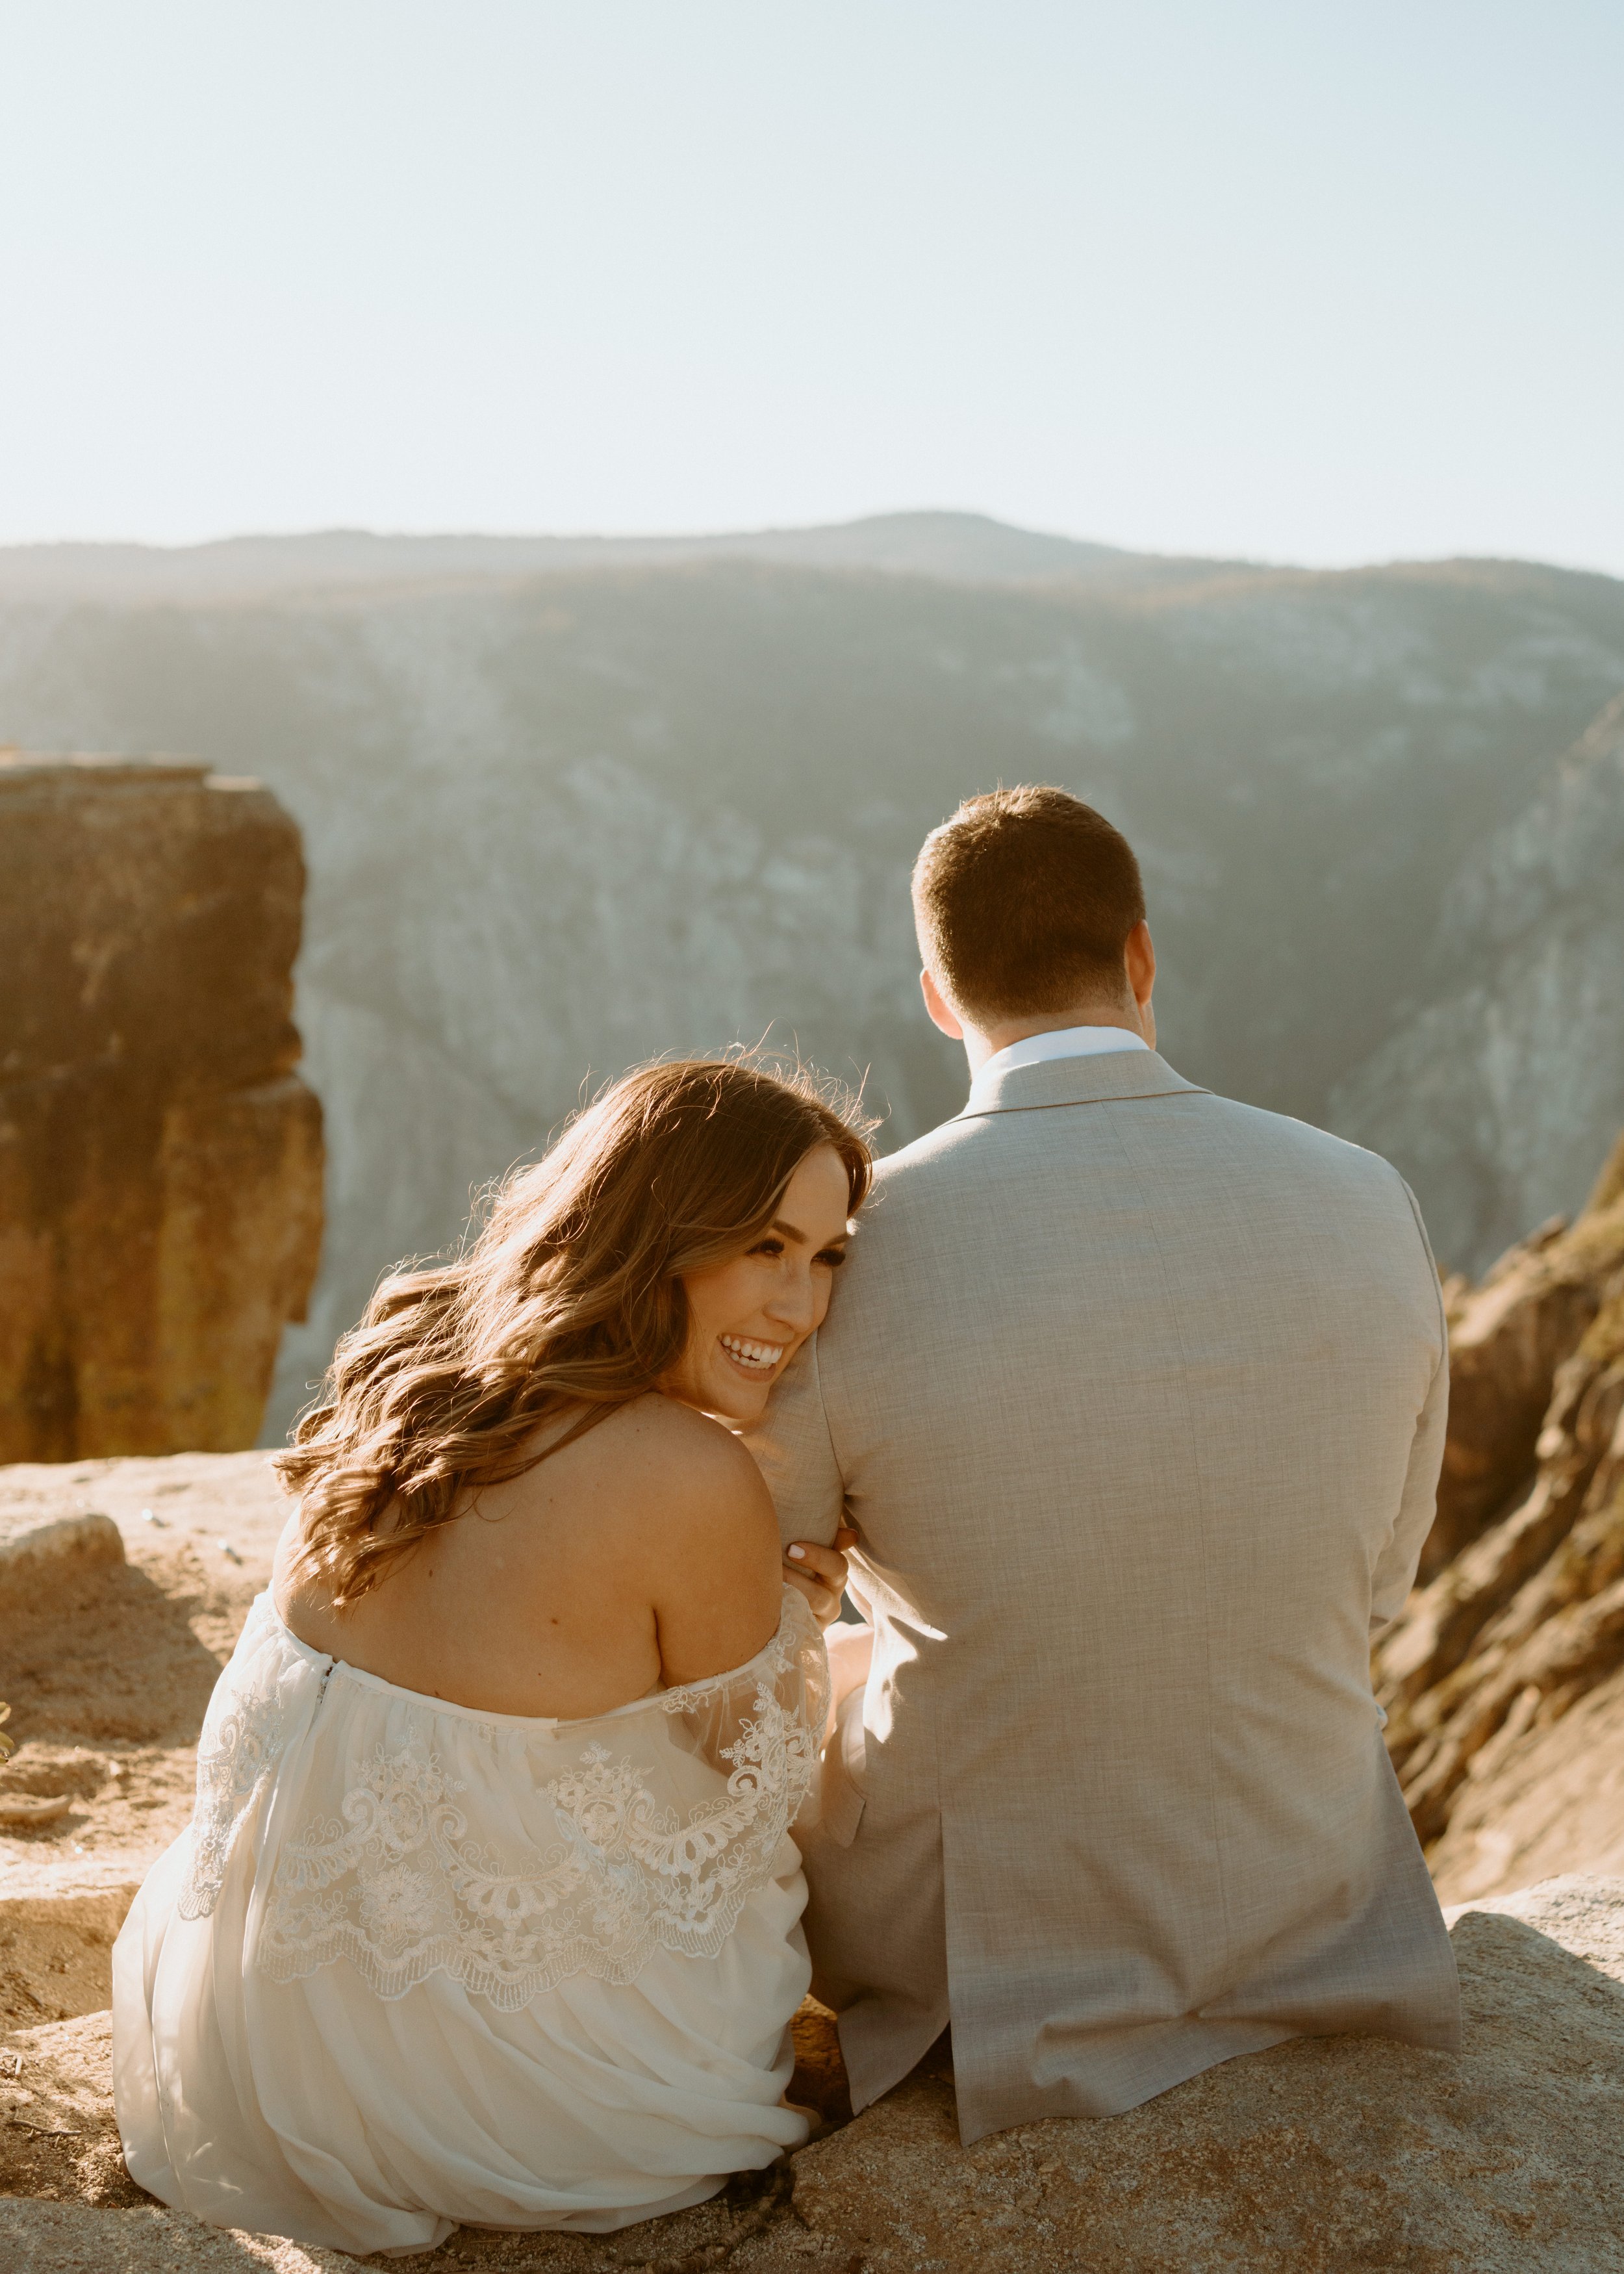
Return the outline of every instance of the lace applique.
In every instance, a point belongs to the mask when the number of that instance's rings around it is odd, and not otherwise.
[[[281,1755],[287,1733],[285,1704],[276,1677],[275,1660],[260,1648],[272,1624],[263,1597],[254,1603],[232,1661],[212,1696],[199,1741],[194,1810],[190,1829],[191,1854],[177,1907],[180,1916],[190,1920],[210,1916],[218,1900],[235,1839]],[[252,1675],[263,1669],[258,1683]]]
[[[340,1816],[311,1824],[282,1848],[274,1877],[256,1963],[276,1981],[303,1978],[342,1955],[381,1997],[396,1998],[438,1969],[510,2012],[564,1979],[584,1974],[621,1985],[633,1980],[658,1947],[696,1956],[719,1953],[748,1895],[770,1877],[784,1837],[813,1783],[829,1691],[823,1639],[801,1596],[790,1590],[775,1640],[746,1669],[650,1698],[646,1713],[596,1724],[598,1734],[561,1772],[532,1788],[549,1803],[557,1841],[518,1855],[500,1855],[470,1835],[466,1787],[425,1737],[373,1752],[342,1801]],[[650,1788],[673,1752],[707,1763],[726,1786],[681,1816]]]

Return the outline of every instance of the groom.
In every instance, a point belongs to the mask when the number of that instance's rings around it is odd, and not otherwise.
[[[828,1321],[786,1375],[756,1442],[789,1542],[857,1528],[852,1585],[875,1627],[873,1664],[827,1746],[823,1822],[803,1839],[816,1990],[837,2008],[854,2108],[900,2080],[950,2021],[962,2137],[1041,2118],[1116,2113],[1223,2059],[1298,2035],[1371,2031],[1451,2049],[1460,2029],[1453,1953],[1384,1745],[1368,1677],[1370,1638],[1403,1603],[1432,1516],[1446,1419],[1447,1344],[1436,1275],[1412,1196],[1387,1163],[1314,1128],[1219,1097],[1182,1079],[1154,1051],[1154,955],[1133,852],[1098,813],[1056,788],[1016,788],[972,799],[925,842],[913,879],[926,1008],[941,1030],[964,1042],[973,1081],[964,1112],[885,1163]]]

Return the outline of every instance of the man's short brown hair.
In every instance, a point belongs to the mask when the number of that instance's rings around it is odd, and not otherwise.
[[[1017,1018],[1049,1013],[1093,1000],[1117,1002],[1125,989],[1124,949],[1129,936],[1146,914],[1139,866],[1125,838],[1094,809],[1059,787],[1020,786],[972,797],[924,841],[913,874],[914,900],[925,952],[956,1005],[968,1013]]]

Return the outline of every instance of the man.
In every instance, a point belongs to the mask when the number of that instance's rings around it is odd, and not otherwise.
[[[896,2083],[951,2020],[962,2138],[1038,2118],[1119,2112],[1221,2060],[1301,2034],[1374,2031],[1447,2049],[1458,2043],[1458,1992],[1449,1941],[1383,1744],[1369,1680],[1369,1639],[1402,1605],[1432,1516],[1446,1419],[1447,1341],[1436,1274],[1411,1195],[1387,1163],[1309,1126],[1218,1097],[1183,1080],[1154,1052],[1154,953],[1133,853],[1099,814],[1058,789],[1019,788],[972,799],[926,842],[913,882],[928,1012],[967,1051],[972,1093],[961,1115],[886,1162],[827,1323],[786,1375],[756,1441],[789,1542],[857,1528],[853,1584],[875,1627],[872,1669],[827,1746],[823,1823],[804,1837],[816,1987],[835,2007],[856,2108]]]

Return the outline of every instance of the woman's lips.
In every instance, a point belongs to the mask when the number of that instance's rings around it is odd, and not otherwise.
[[[783,1359],[787,1344],[726,1334],[718,1337],[718,1346],[735,1371],[747,1380],[762,1381],[771,1376]]]

